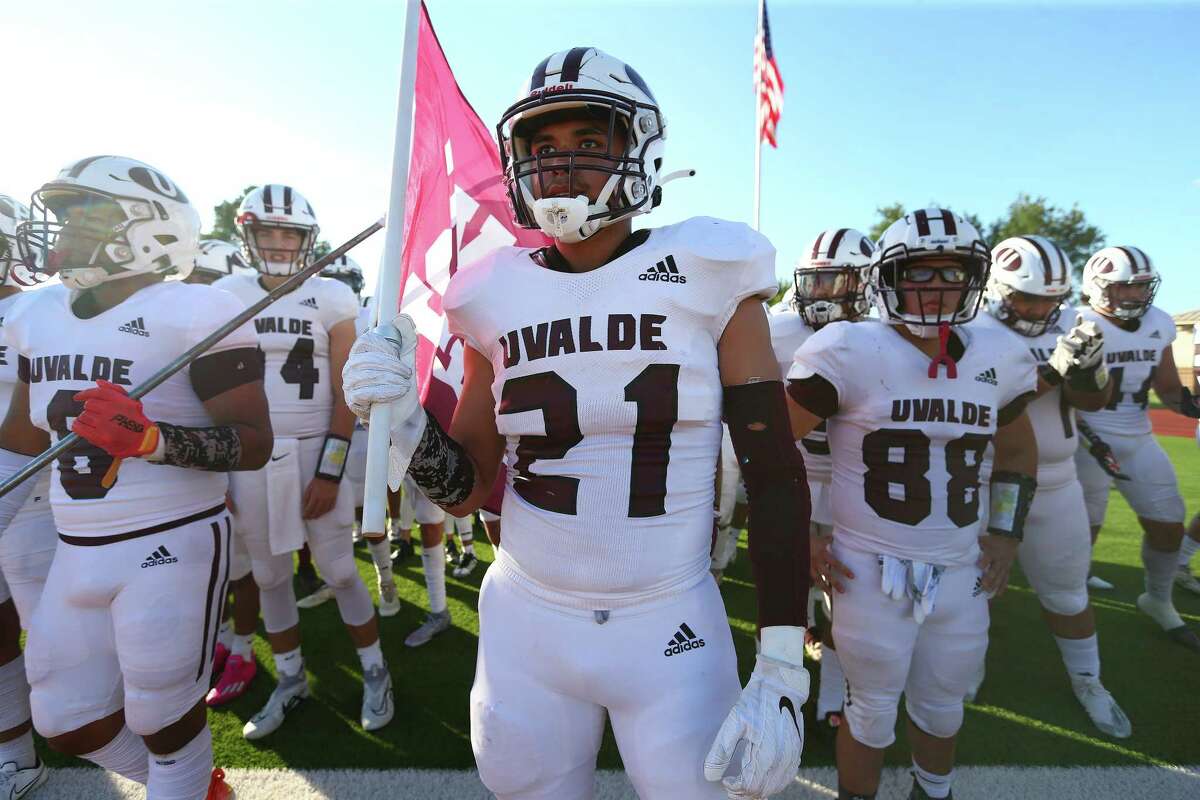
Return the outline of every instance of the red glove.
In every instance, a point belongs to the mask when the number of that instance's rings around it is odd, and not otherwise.
[[[70,426],[74,432],[118,459],[142,457],[155,451],[158,444],[159,428],[144,415],[141,401],[129,397],[123,388],[101,379],[95,388],[76,393],[74,400],[84,403],[82,412]]]

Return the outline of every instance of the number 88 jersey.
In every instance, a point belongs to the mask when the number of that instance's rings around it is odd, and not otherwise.
[[[506,439],[507,486],[503,506],[503,565],[530,586],[559,599],[563,593],[592,599],[606,609],[678,588],[706,574],[712,533],[715,471],[719,448],[722,388],[717,363],[717,342],[741,300],[775,294],[774,251],[767,240],[744,225],[698,217],[679,224],[635,234],[609,263],[586,273],[560,272],[545,262],[542,251],[507,247],[454,275],[444,299],[450,330],[491,362],[497,429]]]
[[[832,508],[835,539],[853,549],[949,566],[974,563],[988,509],[982,506],[988,474],[984,471],[985,454],[998,427],[1018,416],[1037,384],[1036,364],[1029,352],[1000,332],[973,326],[952,329],[964,347],[957,360],[955,379],[942,367],[935,378],[929,378],[930,359],[888,325],[875,321],[831,323],[806,341],[796,353],[789,380],[820,376],[836,390],[837,410],[827,421],[833,463]]]
[[[309,279],[258,314],[253,321],[260,345],[265,355],[265,387],[274,434],[279,437],[308,438],[328,433],[333,401],[332,379],[340,380],[340,376],[332,376],[329,358],[329,330],[341,321],[355,320],[359,314],[358,304],[351,290],[339,280],[316,276]],[[212,285],[236,295],[246,307],[267,295],[257,275],[234,275],[219,280]]]

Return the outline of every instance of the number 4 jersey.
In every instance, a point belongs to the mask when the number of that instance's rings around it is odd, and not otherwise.
[[[329,430],[333,401],[329,352],[329,330],[340,322],[355,320],[359,313],[358,302],[348,286],[332,278],[313,277],[260,312],[253,321],[260,345],[265,354],[265,390],[269,401],[272,426],[276,436],[298,438],[324,436]],[[267,294],[256,275],[236,275],[221,279],[213,285],[233,294],[247,307]]]
[[[767,240],[744,225],[708,218],[695,218],[675,225],[636,233],[609,263],[579,275],[551,267],[542,251],[506,247],[454,275],[444,300],[451,331],[491,361],[497,428],[505,438],[509,483],[503,503],[504,544],[501,557],[526,581],[553,592],[594,597],[602,609],[676,588],[706,573],[712,532],[715,471],[721,435],[722,388],[717,364],[717,342],[739,303],[747,297],[771,297],[776,290],[773,249]]]
[[[65,436],[83,407],[73,396],[103,378],[128,390],[142,383],[243,309],[241,304],[227,294],[209,287],[169,281],[140,289],[124,302],[95,316],[80,320],[70,307],[71,294],[64,286],[50,286],[21,296],[4,319],[4,342],[19,355],[18,378],[29,385],[30,419],[35,426],[51,433],[55,441]],[[79,536],[103,536],[141,530],[222,505],[228,483],[227,475],[126,459],[113,474],[114,458],[85,441],[57,459],[53,467],[51,503],[59,532]],[[147,418],[185,426],[209,426],[213,424],[198,392],[206,390],[192,362],[141,399]],[[244,348],[252,358],[257,344],[248,323],[218,343],[208,354]],[[244,366],[256,373],[254,364]]]
[[[837,404],[827,423],[833,462],[832,497],[834,536],[841,544],[863,551],[949,566],[972,564],[978,553],[977,540],[988,510],[981,508],[981,470],[985,453],[998,427],[1019,414],[1036,385],[1036,365],[1028,351],[997,331],[959,326],[953,332],[964,347],[957,355],[957,377],[950,379],[944,366],[933,379],[928,374],[931,359],[888,325],[874,321],[831,323],[806,341],[796,353],[788,381],[803,381],[815,375],[825,380],[837,394],[825,405]]]

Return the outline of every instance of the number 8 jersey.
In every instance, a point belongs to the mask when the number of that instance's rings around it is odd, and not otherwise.
[[[841,544],[858,550],[948,566],[974,563],[987,510],[981,506],[984,455],[998,427],[1018,416],[1037,384],[1036,365],[1029,352],[998,331],[958,326],[952,330],[964,347],[957,355],[957,378],[949,378],[943,366],[934,379],[927,376],[931,359],[889,326],[874,320],[856,323],[838,322],[824,327],[800,346],[788,375],[789,382],[821,377],[836,391],[836,411],[828,418],[828,436],[833,460],[832,501],[834,536]]]
[[[341,321],[357,319],[359,311],[357,301],[349,287],[337,280],[318,276],[309,279],[258,314],[253,321],[260,345],[265,354],[265,391],[269,402],[272,427],[276,437],[306,438],[326,435],[329,429],[333,400],[329,354],[329,330]],[[237,296],[246,307],[267,295],[256,275],[233,275],[212,284]]]
[[[605,609],[678,588],[706,575],[712,531],[715,470],[719,448],[722,393],[716,346],[730,317],[744,298],[775,294],[774,250],[766,239],[742,224],[697,217],[680,224],[635,233],[609,263],[583,274],[560,271],[539,262],[543,251],[507,247],[453,276],[444,300],[451,330],[490,361],[496,377],[492,386],[498,431],[506,438],[507,487],[503,505],[503,563],[532,589],[595,598]]]

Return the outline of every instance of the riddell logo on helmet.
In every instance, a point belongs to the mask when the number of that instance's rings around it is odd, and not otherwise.
[[[672,255],[668,255],[665,259],[648,268],[637,277],[642,281],[653,281],[686,284],[687,280],[686,276],[681,275]]]
[[[532,92],[530,96],[537,97],[541,97],[546,95],[550,95],[572,91],[574,87],[572,83],[565,83],[563,84],[553,85],[537,89]]]

